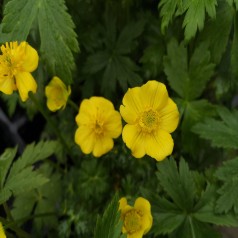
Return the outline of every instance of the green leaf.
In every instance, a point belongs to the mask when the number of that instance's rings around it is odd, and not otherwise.
[[[21,171],[10,178],[8,178],[0,194],[0,204],[1,204],[10,198],[11,195],[16,195],[27,192],[36,188],[48,182],[49,180],[37,172],[36,171],[32,171],[32,167],[27,167]]]
[[[130,53],[135,47],[136,49],[136,38],[138,38],[142,33],[144,29],[145,21],[146,20],[141,20],[134,22],[130,22],[124,27],[120,33],[116,42],[115,48],[117,52],[118,53],[122,55]]]
[[[37,229],[39,230],[46,229],[50,227],[56,227],[58,224],[58,220],[56,217],[58,208],[59,198],[60,197],[62,197],[62,182],[60,174],[52,169],[52,167],[48,164],[44,164],[41,168],[40,166],[39,172],[45,176],[45,177],[50,178],[50,181],[42,186],[38,187],[37,192],[37,196],[35,196],[36,200],[36,206],[34,212],[36,214],[47,214],[51,213],[51,215],[49,216],[34,219],[34,223]]]
[[[213,74],[214,64],[210,63],[210,53],[207,49],[207,44],[200,44],[195,50],[188,64],[187,50],[182,42],[179,46],[175,39],[172,39],[169,43],[167,47],[167,53],[168,55],[164,57],[164,62],[165,72],[168,78],[168,80],[172,88],[177,92],[179,96],[185,99],[190,101],[195,99],[199,97],[202,93],[208,81]]]
[[[117,81],[122,88],[125,92],[128,88],[128,85],[132,87],[133,87],[143,82],[140,76],[135,72],[139,70],[139,69],[137,65],[128,57],[124,56],[116,56],[114,57],[109,60],[103,75],[102,83],[101,88],[102,86],[102,92],[107,95],[109,88],[111,92],[115,92]]]
[[[171,233],[179,227],[184,221],[186,217],[176,205],[164,198],[157,196],[156,198],[156,202],[153,206],[153,210],[155,213],[153,217],[154,221],[153,224],[152,231],[155,235],[156,236],[162,234],[167,234]]]
[[[162,33],[164,33],[166,28],[167,28],[170,22],[171,22],[174,15],[177,7],[182,9],[183,5],[182,2],[183,4],[182,0],[175,0],[177,1],[171,0],[161,0],[159,3],[158,7],[162,9],[160,11],[160,15],[162,18],[161,29]]]
[[[206,11],[211,18],[215,18],[216,14],[216,10],[217,0],[197,0],[189,1],[191,0],[186,0],[184,4],[184,8],[187,9],[186,12],[183,23],[183,27],[185,27],[185,40],[188,41],[193,37],[194,37],[197,31],[197,29],[202,30],[204,26],[205,17],[205,13]]]
[[[66,84],[72,83],[72,75],[71,71],[75,68],[74,58],[72,52],[78,52],[79,50],[78,44],[76,38],[76,34],[73,29],[75,27],[70,15],[65,11],[67,10],[65,5],[64,0],[53,0],[49,1],[45,0],[40,0],[39,5],[38,21],[41,40],[41,46],[40,48],[43,58],[46,62],[52,75],[56,75],[60,77]]]
[[[5,182],[6,176],[8,172],[13,160],[15,157],[17,150],[17,148],[11,149],[13,148],[9,148],[4,151],[4,152],[0,157],[0,180],[1,188],[3,187]]]
[[[3,33],[7,33],[5,40],[6,41],[25,41],[27,38],[34,22],[36,18],[38,12],[40,1],[41,0],[10,0],[6,5],[4,9],[3,15],[4,15],[2,22],[2,31]]]
[[[147,78],[153,78],[157,77],[160,72],[162,71],[163,65],[163,58],[164,48],[163,43],[162,45],[161,42],[157,44],[150,45],[144,50],[142,58],[141,57],[140,61],[143,65],[144,70]]]
[[[238,75],[238,70],[236,66],[238,62],[238,55],[237,57],[238,51],[238,45],[237,47],[238,41],[238,14],[236,13],[235,12],[234,27],[234,33],[232,45],[231,50],[231,66],[232,72],[236,78]]]
[[[238,125],[238,111],[236,110],[232,111],[232,112],[225,108],[220,107],[219,109],[218,107],[218,112],[220,116],[223,120],[216,120],[211,118],[207,118],[203,123],[199,123],[194,126],[192,130],[192,131],[196,133],[201,137],[208,140],[211,140],[211,145],[215,147],[230,148],[237,149],[238,147],[238,131],[237,133]]]
[[[216,19],[210,19],[205,22],[204,30],[203,30],[199,36],[199,40],[202,41],[208,42],[209,46],[209,48],[211,51],[211,57],[213,62],[218,63],[220,62],[223,53],[225,52],[231,31],[231,29],[233,22],[233,9],[224,1],[220,1],[217,10]],[[223,33],[221,35],[221,29],[223,29]]]
[[[237,10],[238,8],[238,0],[226,0],[228,4],[229,4],[232,8],[234,3],[236,7]]]
[[[122,227],[122,220],[120,220],[120,212],[118,211],[119,207],[119,202],[118,195],[115,195],[114,197],[104,212],[103,216],[97,218],[97,222],[94,234],[94,238],[119,238],[121,233]]]
[[[215,186],[208,184],[205,191],[202,193],[201,198],[193,209],[197,211],[196,212],[192,214],[194,218],[201,222],[215,224],[215,225],[224,226],[231,226],[236,227],[238,224],[238,219],[232,214],[218,214],[215,210],[215,203],[217,196],[217,190]]]
[[[0,194],[0,204],[4,202],[9,199],[11,195],[16,195],[35,189],[48,182],[48,178],[44,177],[39,171],[32,166],[36,162],[47,158],[54,153],[56,144],[55,142],[47,141],[46,142],[40,141],[37,145],[33,144],[27,146],[23,153],[21,157],[16,160],[11,167],[10,170],[11,171],[7,170],[3,173],[3,177],[6,177],[6,172],[8,175],[6,181],[1,189]],[[11,165],[9,161],[6,165],[6,170]],[[13,154],[9,154],[11,160],[15,152],[10,152]]]
[[[217,238],[221,238],[221,234],[220,234],[216,231],[212,229],[212,227],[205,223],[200,222],[193,218],[192,214],[191,216],[187,216],[186,220],[185,221],[180,227],[180,228],[175,231],[171,236],[171,238],[178,238],[176,237],[185,238],[201,238],[208,237]]]
[[[215,175],[217,178],[223,182],[223,184],[219,190],[218,191],[219,195],[220,195],[217,201],[216,202],[216,211],[220,213],[224,212],[226,213],[232,209],[234,209],[234,210],[237,215],[238,211],[238,203],[237,199],[238,193],[238,176],[237,172],[238,166],[238,158],[234,158],[236,159],[233,159],[223,163],[223,166],[219,167],[216,172]]]
[[[26,167],[31,165],[37,162],[38,161],[45,159],[52,155],[55,151],[57,144],[55,141],[41,141],[37,144],[33,143],[27,146],[24,151],[20,158],[13,164],[9,177],[10,178],[19,172]]]
[[[195,185],[193,179],[192,173],[190,172],[187,163],[183,160],[185,159],[181,159],[179,165],[179,172],[175,161],[171,159],[169,159],[165,160],[165,161],[157,163],[158,172],[156,174],[159,181],[159,182],[168,195],[171,197],[174,202],[181,210],[185,209],[186,210],[191,210],[194,204],[195,192]]]

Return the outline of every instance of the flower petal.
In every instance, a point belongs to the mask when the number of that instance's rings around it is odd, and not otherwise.
[[[136,88],[128,89],[128,90],[125,94],[122,101],[123,105],[121,105],[120,110],[120,112],[124,120],[128,123],[133,124],[137,118],[139,113],[140,114],[143,110],[143,105],[140,98],[141,94],[141,90],[140,87],[134,87]]]
[[[151,229],[153,221],[153,218],[151,214],[149,214],[147,215],[142,217],[142,228],[144,232],[144,234],[149,233],[147,232]]]
[[[130,148],[132,152],[132,155],[137,158],[141,158],[145,155],[144,134],[140,131],[136,125],[132,125],[126,124],[128,125],[125,125],[122,132],[122,136],[123,140],[128,148]]]
[[[80,126],[76,131],[75,136],[75,141],[80,147],[83,153],[88,154],[92,152],[95,144],[95,138],[91,130],[88,128],[84,126]]]
[[[91,99],[84,99],[81,103],[80,105],[79,112],[76,117],[75,119],[77,123],[77,125],[88,125],[92,124],[89,122],[95,121],[96,115],[96,109],[90,100]]]
[[[171,133],[177,128],[179,120],[179,112],[176,104],[169,98],[167,105],[161,110],[159,112],[160,117],[159,126],[162,129],[170,133]]]
[[[33,71],[37,68],[38,64],[39,58],[37,51],[35,49],[25,42],[20,42],[22,43],[18,46],[21,47],[25,47],[25,51],[24,60],[22,66],[24,71],[28,72],[32,72]]]
[[[111,111],[111,112],[107,119],[106,117],[104,124],[105,122],[104,128],[105,126],[106,135],[113,138],[116,138],[120,136],[122,129],[122,125],[120,113],[116,111]]]
[[[148,200],[145,199],[141,197],[137,198],[134,205],[135,209],[139,210],[142,214],[142,227],[145,235],[150,229],[151,228],[153,219],[151,215],[151,206]]]
[[[95,140],[95,144],[93,150],[93,154],[95,157],[99,157],[105,154],[113,148],[114,144],[113,140],[109,137],[105,137],[101,136]]]
[[[119,210],[123,210],[127,205],[127,199],[124,197],[122,197],[119,201]]]
[[[141,87],[141,98],[143,98],[144,109],[145,108],[152,108],[155,110],[159,110],[165,106],[168,100],[168,93],[166,87],[163,83],[158,82],[154,80],[150,80],[152,81],[149,81]]]
[[[162,160],[166,157],[172,153],[174,144],[171,135],[167,132],[163,130],[159,130],[147,137],[146,144],[146,153],[150,156],[158,161]]]
[[[143,230],[139,230],[135,232],[130,234],[127,234],[127,238],[142,238],[144,233],[144,231]]]
[[[22,101],[25,102],[28,98],[28,94],[31,90],[34,94],[35,93],[37,89],[37,85],[35,80],[31,74],[27,72],[21,72],[15,75],[16,81],[16,85],[20,95]]]
[[[134,208],[141,211],[143,214],[144,215],[150,214],[151,212],[151,206],[148,200],[145,199],[141,197],[140,197],[138,198],[137,198],[134,204]]]
[[[15,89],[14,79],[9,77],[1,77],[0,80],[0,91],[4,93],[4,94],[8,94],[8,95],[12,94],[14,89]]]

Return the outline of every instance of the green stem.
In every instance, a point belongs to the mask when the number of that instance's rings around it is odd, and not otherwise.
[[[79,108],[75,102],[74,103],[71,99],[67,99],[69,100],[67,101],[70,106],[77,112],[79,111]]]
[[[8,218],[11,222],[12,221],[14,220],[11,214],[11,212],[7,204],[8,203],[3,203],[4,210],[7,216],[7,220]]]
[[[196,238],[196,237],[193,224],[192,218],[189,216],[189,221],[191,229],[192,237],[192,238]]]
[[[63,146],[64,146],[67,151],[69,155],[71,155],[71,151],[68,145],[62,135],[60,131],[53,121],[48,113],[44,108],[38,101],[32,92],[29,92],[29,97],[34,103],[37,107],[40,112],[50,125],[61,142]]]

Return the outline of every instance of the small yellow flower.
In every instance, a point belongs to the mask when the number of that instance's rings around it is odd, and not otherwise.
[[[95,157],[99,157],[106,153],[112,149],[114,144],[113,138],[117,138],[121,134],[122,126],[120,113],[115,110],[113,104],[108,100],[102,97],[92,97],[89,99],[84,99],[80,106],[78,115],[76,116],[76,120],[78,127],[75,134],[75,142],[80,146],[83,153],[88,154],[92,152]]]
[[[1,222],[0,223],[0,238],[6,238],[5,232]]]
[[[177,128],[179,117],[179,113],[176,104],[168,97],[168,93],[165,85],[156,81],[149,81],[141,87],[136,87],[128,90],[124,96],[123,101],[123,105],[120,106],[120,112],[123,118],[128,124],[125,125],[122,132],[122,137],[128,148],[130,148],[134,157],[139,158],[143,157],[146,154],[157,160],[162,160],[167,156],[171,154],[174,146],[173,140],[170,134]]]
[[[46,87],[45,89],[45,93],[47,98],[47,107],[48,107],[50,111],[56,111],[62,108],[64,109],[67,103],[68,98],[71,93],[71,89],[69,85],[68,88],[66,86],[59,78],[55,76]]]
[[[121,212],[121,217],[123,221],[123,225],[122,232],[127,234],[127,238],[142,238],[144,234],[146,234],[151,228],[153,221],[153,219],[151,213],[151,206],[148,200],[145,199],[141,197],[140,197],[135,200],[134,207],[132,207],[126,203],[127,202],[126,198],[121,198],[119,202],[119,209]]]
[[[18,90],[21,98],[23,102],[27,100],[29,91],[35,93],[37,89],[37,85],[31,73],[37,68],[39,59],[37,51],[33,48],[26,42],[21,42],[19,45],[18,42],[11,42],[1,46],[2,55],[0,55],[0,91],[8,95],[12,94],[14,90]]]

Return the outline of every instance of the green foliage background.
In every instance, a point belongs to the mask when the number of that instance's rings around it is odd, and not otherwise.
[[[32,141],[25,139],[24,144],[2,149],[0,159],[0,193],[1,215],[0,220],[4,225],[8,237],[45,237],[120,238],[125,237],[120,233],[122,225],[118,211],[118,199],[125,195],[132,204],[139,195],[151,201],[153,220],[152,230],[144,237],[153,238],[217,238],[223,236],[219,231],[218,226],[238,227],[238,113],[237,109],[238,105],[238,0],[64,0],[6,0],[1,3],[0,43],[11,41],[27,41],[38,50],[40,57],[40,66],[34,74],[38,84],[37,106],[30,100],[24,104],[19,100],[17,93],[10,96],[1,94],[0,104],[10,123],[20,114],[25,116],[28,124],[40,117],[41,125],[33,124],[41,129]],[[180,113],[180,125],[173,134],[175,146],[172,156],[160,163],[148,157],[138,160],[132,157],[120,138],[116,140],[114,148],[110,153],[98,159],[83,154],[73,141],[76,128],[75,117],[77,113],[69,104],[64,110],[53,113],[46,112],[51,121],[42,119],[39,112],[47,111],[44,87],[54,75],[58,76],[68,85],[72,87],[71,99],[79,106],[83,98],[100,95],[110,99],[118,109],[124,94],[128,88],[141,85],[151,79],[155,79],[166,84],[170,95],[178,105]],[[55,134],[52,125],[57,125],[60,136]],[[7,142],[7,138],[2,138],[1,141]],[[62,144],[62,136],[66,142]]]

